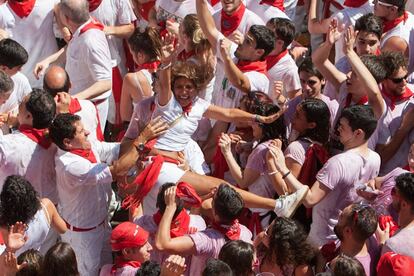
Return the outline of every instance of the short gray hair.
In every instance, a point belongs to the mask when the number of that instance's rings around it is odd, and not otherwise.
[[[89,12],[89,2],[86,0],[61,0],[60,5],[61,10],[63,14],[69,18],[72,21],[77,24],[82,24],[89,20],[90,17]]]

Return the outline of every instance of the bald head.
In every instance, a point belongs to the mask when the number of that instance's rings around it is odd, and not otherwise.
[[[60,9],[65,16],[79,26],[89,20],[90,16],[89,13],[89,2],[86,0],[61,0],[60,5],[59,4]]]
[[[43,86],[44,86],[44,90],[50,94],[54,97],[58,92],[69,92],[70,84],[70,82],[69,77],[67,73],[62,67],[56,66],[51,66],[47,71],[44,77],[44,81]]]

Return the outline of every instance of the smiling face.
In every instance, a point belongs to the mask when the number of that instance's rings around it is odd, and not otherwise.
[[[80,120],[73,123],[73,127],[77,128],[76,129],[76,130],[74,138],[70,139],[66,138],[64,140],[65,147],[70,150],[73,149],[80,149],[87,150],[91,149],[91,144],[89,140],[88,141],[88,136],[90,132],[84,128],[83,124]]]
[[[406,68],[404,67],[400,67],[397,71],[393,73],[390,77],[386,79],[382,82],[386,90],[393,95],[398,96],[403,94],[406,90],[408,81],[407,83],[408,72]]]
[[[193,81],[185,77],[178,77],[174,82],[173,91],[176,99],[182,107],[188,106],[194,99],[197,95],[198,92],[195,85]]]

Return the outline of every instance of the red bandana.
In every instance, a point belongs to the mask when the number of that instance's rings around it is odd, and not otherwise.
[[[212,224],[212,228],[218,231],[228,238],[230,240],[239,240],[241,231],[241,228],[239,223],[237,219],[233,221],[231,225],[220,225],[216,223],[214,223]]]
[[[287,53],[288,55],[288,50],[286,50],[276,55],[269,55],[266,57],[267,69],[268,70],[269,70],[281,60]]]
[[[182,209],[180,213],[172,220],[170,227],[170,234],[171,238],[179,237],[183,236],[189,232],[190,218],[185,209]],[[153,219],[156,224],[159,225],[160,221],[161,221],[162,215],[160,211],[159,211],[153,215]]]
[[[77,155],[84,158],[88,160],[92,163],[97,163],[96,157],[91,149],[87,150],[83,149],[72,149],[74,150],[69,150],[70,153]]]
[[[395,109],[395,105],[396,103],[401,101],[405,101],[409,99],[413,96],[413,93],[407,86],[405,92],[401,95],[396,96],[390,93],[383,88],[382,91],[383,96],[384,96],[390,100],[390,104],[389,105],[392,111],[393,110]]]
[[[21,1],[13,0],[6,1],[7,2],[9,6],[13,11],[15,14],[21,18],[27,17],[32,11],[34,7],[36,0],[26,0],[19,2]]]
[[[408,12],[404,12],[404,14],[399,17],[398,17],[393,20],[389,21],[385,21],[383,25],[383,33],[385,33],[389,31],[395,27],[399,24],[404,21],[405,23],[408,18]]]
[[[344,5],[344,6],[349,7],[356,8],[360,7],[369,1],[367,0],[345,0]]]
[[[185,113],[188,117],[188,115],[191,111],[192,107],[192,102],[190,103],[186,106],[182,107],[183,111],[183,113]]]
[[[112,274],[115,275],[117,269],[120,268],[127,266],[130,266],[135,268],[139,268],[141,265],[141,263],[137,261],[127,261],[125,260],[121,257],[116,257],[113,265],[111,271]]]
[[[352,101],[352,94],[348,93],[348,95],[347,95],[345,104],[344,108],[346,108],[350,106]],[[354,104],[359,105],[365,105],[368,101],[368,97],[366,96],[362,96],[364,97],[361,97],[359,101],[356,103]]]
[[[156,61],[152,62],[147,62],[140,65],[138,65],[138,70],[146,69],[148,70],[152,70],[156,71],[159,65],[160,65],[160,61]]]
[[[222,8],[221,15],[221,31],[225,37],[227,37],[233,33],[238,27],[239,26],[244,15],[246,9],[244,4],[242,2],[237,9],[237,10],[230,15],[226,14]]]
[[[91,21],[81,28],[79,36],[80,35],[91,29],[97,29],[102,31],[104,29],[104,25],[95,19],[93,18],[92,17]]]
[[[183,62],[188,60],[190,58],[195,55],[195,51],[194,50],[187,52],[185,51],[187,50],[185,50],[181,51],[178,55],[177,58],[179,61],[183,61]]]
[[[219,4],[220,0],[219,0],[210,0],[210,3],[213,8],[218,2]]]
[[[267,69],[266,61],[243,61],[239,60],[237,64],[236,64],[239,69],[244,73],[246,72],[255,71],[263,74],[267,74],[267,72],[266,67]]]
[[[275,7],[279,9],[284,12],[285,11],[284,4],[284,0],[261,0],[259,4],[261,5],[263,4],[267,4],[267,5]]]
[[[74,114],[80,111],[81,110],[81,106],[78,99],[76,98],[71,98],[71,101],[69,105],[69,112],[70,114]]]
[[[31,127],[33,126],[25,125],[20,125],[19,130],[20,132],[30,139],[38,144],[42,147],[46,149],[47,149],[51,146],[51,142],[49,138],[47,136],[47,129],[38,129]]]
[[[103,0],[88,0],[89,4],[89,12],[92,12],[98,8],[102,1]]]
[[[176,195],[176,196],[180,198],[186,205],[197,208],[201,206],[202,201],[194,189],[191,185],[185,182],[180,182],[177,184]]]

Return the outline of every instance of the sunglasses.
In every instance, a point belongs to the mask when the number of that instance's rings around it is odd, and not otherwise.
[[[403,77],[399,78],[389,78],[393,83],[398,84],[404,81],[405,80],[406,82],[408,78],[408,74]]]

